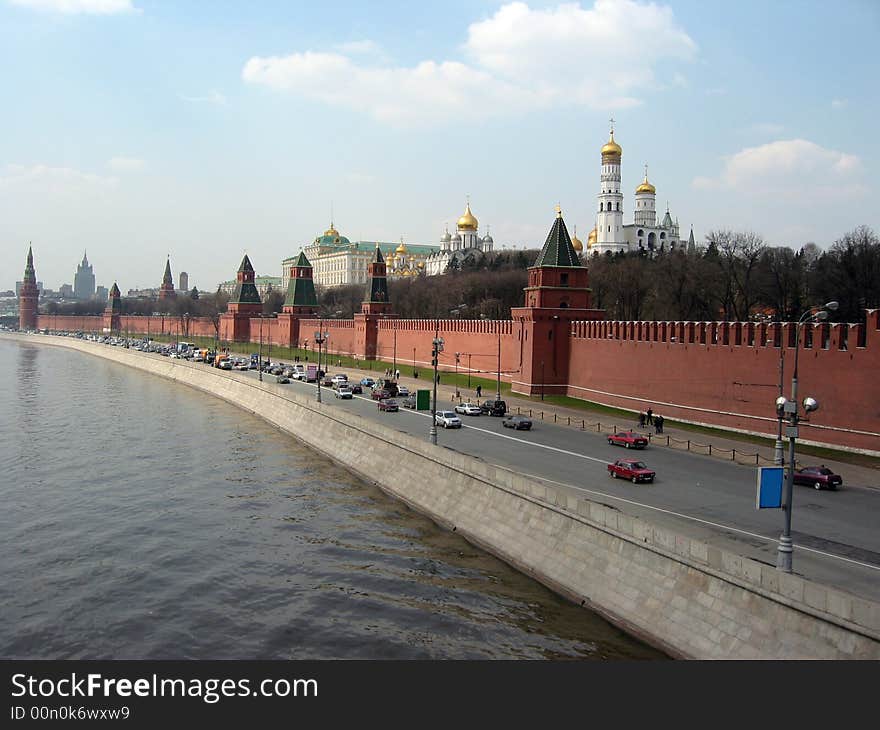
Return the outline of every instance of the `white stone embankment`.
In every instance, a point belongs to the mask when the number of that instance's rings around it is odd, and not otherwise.
[[[134,367],[207,392],[254,413],[356,473],[417,510],[573,600],[600,613],[619,626],[675,656],[693,658],[781,659],[785,658],[880,659],[880,604],[787,573],[627,515],[618,509],[567,494],[506,469],[435,446],[372,421],[319,404],[302,393],[241,374],[74,339],[30,335],[27,342],[65,346]]]

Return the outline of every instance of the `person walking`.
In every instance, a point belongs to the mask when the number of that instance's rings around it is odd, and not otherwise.
[[[398,368],[395,373],[395,379],[398,380],[400,379],[400,372]]]
[[[639,427],[643,428],[645,425],[646,421],[646,417],[644,412],[640,412],[638,417]]]
[[[655,428],[658,435],[663,433],[664,418],[660,415],[655,416]]]
[[[653,413],[651,408],[647,408],[647,425],[651,426],[654,425]]]
[[[481,385],[477,385],[476,388],[475,393],[476,391],[476,397],[479,399],[481,396],[482,388],[481,390]]]

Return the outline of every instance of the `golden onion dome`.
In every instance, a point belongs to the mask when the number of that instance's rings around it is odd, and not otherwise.
[[[588,243],[587,241],[588,248],[592,247],[597,241],[597,230],[594,226],[594,229],[590,233],[588,239]]]
[[[478,227],[478,221],[472,213],[468,201],[464,215],[459,218],[457,222],[457,228],[460,230],[465,230],[476,231]]]
[[[395,252],[398,254],[406,254],[407,250],[405,245],[402,239],[399,245],[396,249]]]
[[[574,235],[571,240],[573,248],[577,252],[583,252],[583,243],[577,238],[576,231],[575,227]]]
[[[622,149],[620,145],[615,142],[613,135],[613,129],[610,133],[609,141],[602,147],[601,152],[603,157],[608,155],[620,157],[622,154]]]
[[[339,233],[335,228],[332,220],[330,227],[324,232],[323,236],[338,237]]]
[[[419,262],[417,266],[418,266],[418,269],[424,269],[425,265],[424,262]]]
[[[645,174],[643,182],[636,188],[636,194],[643,193],[656,194],[656,188],[648,181],[647,172],[647,165],[645,165]]]

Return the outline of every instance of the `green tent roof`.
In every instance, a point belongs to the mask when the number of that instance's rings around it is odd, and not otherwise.
[[[560,211],[555,220],[547,239],[534,265],[536,267],[578,267],[582,265],[574,248]]]

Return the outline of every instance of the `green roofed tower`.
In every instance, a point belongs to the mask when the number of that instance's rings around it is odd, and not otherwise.
[[[290,271],[290,278],[283,308],[284,312],[295,312],[294,308],[308,308],[316,312],[318,306],[313,277],[313,267],[302,250]]]
[[[237,273],[237,281],[236,286],[230,299],[230,303],[249,304],[262,304],[262,302],[255,284],[255,271],[247,255],[245,254]]]
[[[368,266],[368,287],[366,293],[367,298],[362,304],[362,313],[386,313],[391,311],[387,283],[387,273],[385,261],[379,246],[377,244],[373,260]]]
[[[545,243],[534,265],[538,267],[581,267],[581,263],[577,253],[574,248],[572,241],[562,217],[561,209],[557,206],[557,216]]]

